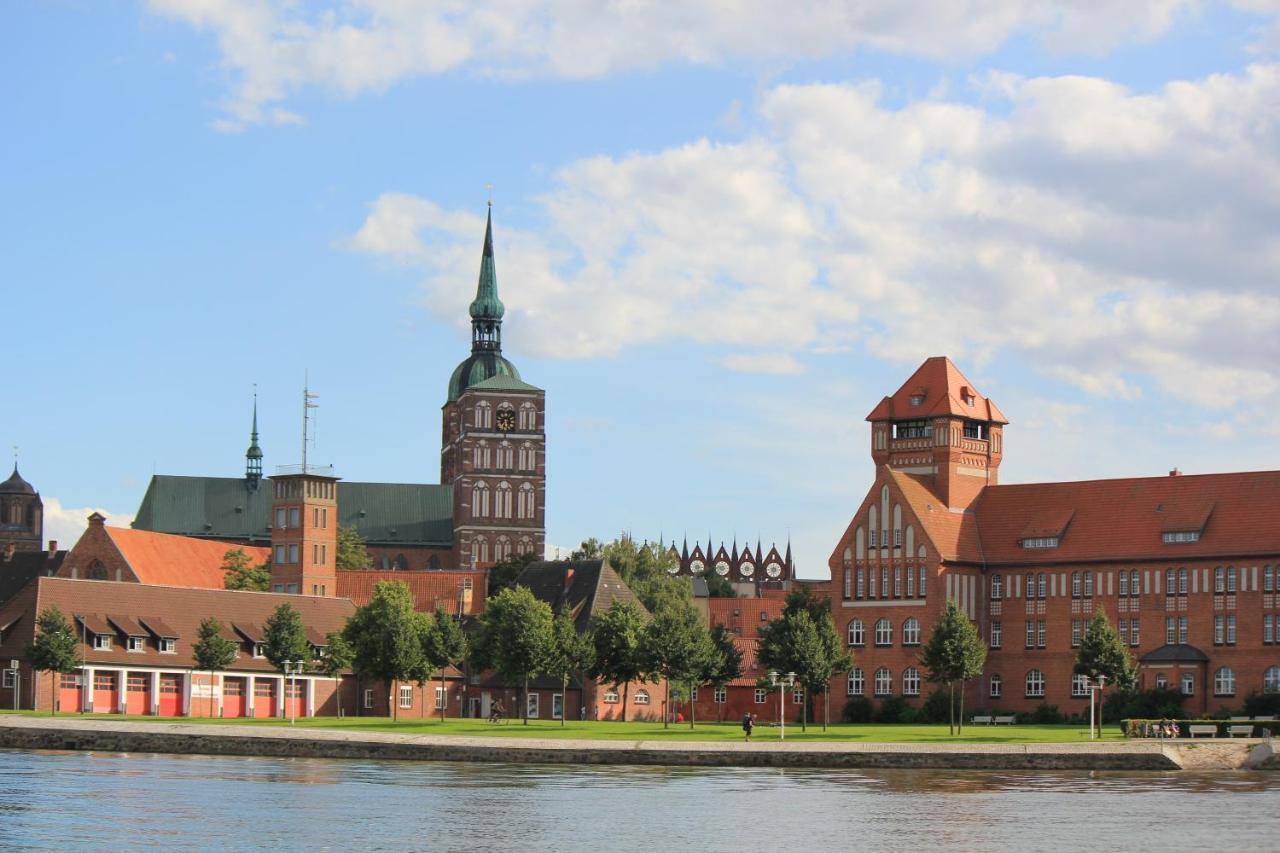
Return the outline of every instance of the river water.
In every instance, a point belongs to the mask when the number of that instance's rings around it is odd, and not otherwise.
[[[0,849],[245,849],[254,848],[500,851],[693,849],[698,851],[883,850],[1214,850],[1255,851],[1280,849],[1280,773],[957,772],[547,766],[0,751]]]

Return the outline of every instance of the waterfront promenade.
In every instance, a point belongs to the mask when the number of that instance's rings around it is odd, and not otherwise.
[[[72,717],[45,717],[0,715],[0,747],[119,752],[440,761],[695,766],[744,766],[857,768],[1157,770],[1280,769],[1280,762],[1271,740],[1165,741],[1139,740],[1066,743],[958,743],[786,742],[762,739],[751,743],[733,742],[470,736],[188,722],[143,722]]]

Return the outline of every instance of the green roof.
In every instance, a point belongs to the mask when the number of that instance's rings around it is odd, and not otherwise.
[[[492,236],[492,217],[490,208],[486,223],[486,229],[476,296],[469,308],[470,316],[474,319],[482,319],[501,320],[505,312],[505,308],[498,295]]]
[[[518,376],[500,374],[470,386],[472,389],[483,390],[529,391],[536,392],[543,390],[521,380]]]
[[[265,479],[256,491],[242,478],[154,475],[151,480],[132,526],[138,529],[192,536],[265,542],[270,539],[271,484]],[[451,546],[453,536],[451,485],[339,482],[337,492],[339,524],[353,528],[372,544],[425,544]]]
[[[519,372],[515,366],[498,352],[490,350],[475,351],[455,369],[449,381],[448,394],[448,401],[456,401],[463,391],[496,377],[509,377],[519,381]]]

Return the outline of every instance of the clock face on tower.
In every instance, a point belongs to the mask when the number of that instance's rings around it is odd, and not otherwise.
[[[755,570],[754,564],[750,562],[743,562],[740,566],[740,572],[743,577],[752,577]]]
[[[778,578],[781,573],[781,566],[776,562],[770,562],[766,567],[766,572],[770,578]]]
[[[725,561],[720,561],[715,564],[716,573],[721,576],[727,576],[730,569],[729,563]]]
[[[695,559],[690,562],[690,569],[692,573],[697,574],[701,573],[705,569],[705,565],[701,560]]]
[[[499,410],[496,416],[496,426],[500,431],[507,432],[515,428],[515,415],[513,411],[508,409]]]
[[[669,574],[676,575],[679,571],[679,566],[678,562],[668,568]]]

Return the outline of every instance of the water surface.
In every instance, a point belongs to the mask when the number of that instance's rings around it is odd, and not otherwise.
[[[1280,850],[1280,774],[1247,773],[977,772],[886,770],[877,771],[716,768],[586,767],[0,751],[0,848],[136,848],[241,849],[262,848],[506,851],[591,849],[605,851],[692,849],[700,851],[785,850],[1113,850]]]

